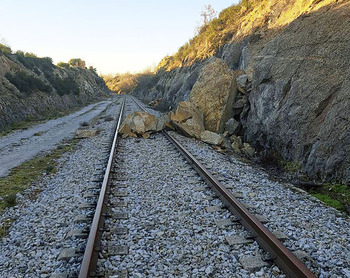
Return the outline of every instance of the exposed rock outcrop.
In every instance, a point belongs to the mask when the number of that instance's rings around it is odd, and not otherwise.
[[[234,118],[230,118],[225,124],[225,130],[229,136],[232,135],[238,135],[240,128],[240,123],[236,120]]]
[[[251,45],[251,67],[253,71],[252,90],[248,97],[250,105],[250,111],[244,126],[246,140],[259,149],[273,149],[278,151],[284,159],[295,161],[303,165],[308,174],[312,178],[350,183],[350,47],[348,34],[350,29],[350,2],[342,4],[333,5],[302,17],[291,24],[275,37],[263,41],[258,45]]]
[[[215,56],[222,59],[234,73],[238,86],[232,106],[231,116],[242,125],[240,135],[256,149],[261,152],[273,150],[279,153],[283,159],[293,161],[302,165],[310,178],[336,182],[350,183],[350,63],[350,47],[348,35],[350,28],[350,3],[346,1],[293,1],[268,1],[267,6],[271,8],[270,13],[265,10],[260,13],[254,10],[254,22],[249,13],[244,15],[234,41],[220,48]],[[162,104],[167,108],[176,106],[179,100],[189,99],[190,93],[202,70],[211,63],[212,59],[206,59],[188,66],[166,72],[159,70],[157,75],[159,79],[150,91],[139,88],[134,92],[140,97],[149,97],[149,101],[162,97]],[[207,129],[222,132],[221,121],[218,129]],[[156,97],[152,98],[149,92],[155,92]],[[203,91],[210,93],[208,89],[203,87]],[[216,74],[208,71],[208,74]]]
[[[0,131],[5,129],[14,124],[23,121],[27,121],[41,119],[58,116],[62,112],[67,112],[75,108],[81,107],[89,103],[97,101],[109,96],[110,92],[102,79],[95,72],[91,70],[72,67],[68,68],[61,68],[52,64],[51,60],[48,58],[25,57],[21,55],[5,53],[0,52]]]

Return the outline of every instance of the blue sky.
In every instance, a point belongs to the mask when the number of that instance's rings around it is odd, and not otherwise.
[[[9,45],[14,51],[21,50],[34,53],[40,57],[46,56],[52,57],[55,63],[62,61],[66,62],[71,58],[82,58],[90,65],[96,67],[98,72],[103,74],[129,71],[133,72],[142,70],[149,66],[154,66],[166,55],[172,54],[193,36],[196,28],[200,22],[200,14],[204,6],[209,4],[218,12],[227,7],[238,2],[238,0],[189,0],[165,1],[157,0],[141,1],[97,0],[62,0],[58,1],[36,0],[0,0],[1,13],[0,22],[0,42]]]

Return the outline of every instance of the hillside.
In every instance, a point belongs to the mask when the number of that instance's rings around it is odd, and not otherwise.
[[[29,121],[54,117],[63,112],[67,112],[75,108],[81,107],[89,103],[105,98],[110,93],[102,78],[98,76],[93,68],[87,69],[84,62],[79,59],[72,59],[70,65],[67,63],[59,63],[60,66],[53,65],[52,61],[49,57],[40,58],[30,53],[24,53],[20,51],[12,53],[11,49],[1,44],[0,47],[0,131],[3,131],[24,121]]]
[[[310,179],[350,184],[350,91],[349,87],[350,47],[348,35],[350,31],[350,1],[323,0],[310,0],[254,1],[248,0],[222,11],[219,17],[203,27],[200,33],[186,44],[173,56],[164,58],[160,63],[153,81],[136,87],[132,93],[147,102],[157,100],[159,109],[171,110],[181,101],[191,99],[193,102],[193,90],[201,81],[198,77],[210,79],[210,74],[204,75],[206,66],[218,64],[213,56],[226,64],[238,85],[234,101],[229,110],[230,117],[240,125],[235,134],[252,145],[269,160],[279,157],[284,160],[291,162],[305,171]],[[203,112],[205,117],[211,108]],[[203,99],[194,102],[202,103]]]

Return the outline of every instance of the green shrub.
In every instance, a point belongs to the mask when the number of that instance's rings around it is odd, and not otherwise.
[[[47,173],[50,173],[54,171],[55,167],[54,166],[50,164],[51,165],[47,165],[44,170],[46,174]]]
[[[51,79],[50,81],[52,85],[56,90],[59,95],[62,96],[66,94],[71,94],[78,95],[80,92],[79,88],[77,84],[73,78],[69,76],[63,79],[58,76],[54,76],[54,78],[49,78]]]
[[[324,194],[312,192],[311,195],[317,198],[328,205],[333,207],[339,210],[344,210],[344,205],[340,202],[337,200],[336,200],[329,196]]]
[[[72,58],[74,59],[70,59],[68,62],[69,65],[73,67],[77,67],[80,68],[85,69],[86,65],[85,61],[81,60],[83,59],[77,58]]]
[[[21,63],[27,68],[33,71],[36,67],[37,68],[41,69],[44,73],[46,76],[46,73],[52,73],[53,71],[53,66],[52,59],[49,57],[38,58],[35,54],[31,53],[25,53],[22,51],[18,51],[17,50],[16,55],[17,60]]]
[[[0,43],[0,52],[10,54],[12,54],[12,51],[10,47],[6,45]]]
[[[31,91],[38,90],[44,92],[49,93],[52,91],[51,87],[35,76],[26,74],[25,72],[19,71],[14,74],[8,73],[5,74],[5,76],[12,84],[16,86],[18,90],[24,93],[30,93]]]
[[[69,64],[64,62],[60,62],[56,65],[59,67],[64,68],[69,68]]]
[[[98,76],[97,71],[97,69],[92,66],[88,66],[90,67],[88,69],[94,74]]]
[[[83,122],[82,123],[81,121],[80,126],[85,127],[91,125],[86,121]]]
[[[5,207],[12,207],[16,205],[16,195],[17,194],[14,193],[10,194],[6,196],[3,198],[4,200]]]

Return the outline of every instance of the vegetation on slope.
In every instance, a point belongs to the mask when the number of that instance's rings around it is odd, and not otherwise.
[[[144,86],[150,82],[155,84],[158,81],[158,77],[154,75],[153,71],[151,69],[147,69],[142,72],[133,74],[128,72],[123,74],[109,75],[102,76],[108,88],[113,92],[119,94],[127,94],[129,93],[138,86]]]
[[[218,17],[203,25],[196,36],[180,47],[177,53],[171,56],[164,57],[156,69],[162,68],[169,70],[179,67],[191,65],[195,60],[201,60],[212,56],[224,45],[235,40],[241,40],[246,36],[252,34],[263,36],[265,31],[273,29],[277,29],[290,23],[302,14],[315,10],[330,3],[337,2],[334,0],[307,0],[281,1],[259,0],[241,0],[239,4],[231,6],[221,11]]]
[[[11,60],[21,63],[25,68],[29,70],[28,72],[21,71],[11,72],[7,72],[5,76],[20,92],[28,94],[33,91],[38,90],[46,93],[50,93],[54,90],[61,96],[68,94],[78,95],[80,93],[78,85],[71,74],[65,77],[59,76],[55,71],[56,66],[53,63],[51,58],[47,57],[43,57],[41,58],[32,53],[20,51],[13,53],[10,47],[0,44],[0,53],[4,54]],[[73,58],[67,63],[59,62],[57,66],[64,69],[75,68],[86,69],[85,61],[78,58]],[[96,69],[89,66],[89,70],[97,76]],[[50,83],[46,83],[43,79],[42,76]],[[35,74],[28,74],[30,70]]]

